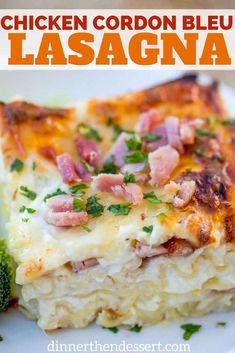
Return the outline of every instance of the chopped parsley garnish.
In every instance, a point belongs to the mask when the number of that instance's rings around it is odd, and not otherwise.
[[[118,334],[119,329],[116,327],[102,327],[103,329],[107,329],[116,334],[117,332]]]
[[[195,151],[194,151],[197,156],[201,157],[205,157],[206,156],[204,152],[201,148],[196,148]]]
[[[154,192],[150,192],[148,193],[144,193],[144,199],[147,199],[150,203],[157,204],[167,203],[168,202],[164,202],[155,195]]]
[[[113,204],[111,205],[107,208],[108,210],[109,211],[116,215],[128,215],[131,209],[131,204],[129,203],[124,203],[122,204]]]
[[[37,162],[33,161],[32,166],[32,170],[35,171],[36,169],[36,163]]]
[[[85,225],[81,225],[81,226],[85,231],[90,232],[92,231],[89,227]]]
[[[32,208],[27,208],[27,207],[23,205],[23,206],[20,207],[19,211],[20,213],[24,213],[26,211],[30,214],[32,214],[36,212],[36,210]]]
[[[161,135],[157,135],[150,133],[145,134],[142,138],[142,140],[149,142],[153,142],[158,141],[163,137]]]
[[[137,324],[137,325],[134,326],[129,329],[129,331],[131,331],[137,333],[141,332],[142,328],[142,327]]]
[[[3,338],[0,334],[0,342],[4,341],[3,340]]]
[[[89,139],[93,139],[99,142],[103,141],[98,131],[95,129],[84,123],[80,123],[78,126],[78,131],[79,129],[80,134]]]
[[[113,118],[109,117],[106,122],[107,127],[108,126],[112,126],[113,124]]]
[[[123,184],[133,183],[137,182],[136,181],[135,175],[133,174],[129,174],[126,172],[124,176],[123,182],[125,183]]]
[[[22,186],[24,185],[20,186],[20,190],[23,192],[19,193],[24,196],[33,201],[34,200],[36,199],[37,195],[34,191],[30,190],[27,186]]]
[[[189,167],[184,170],[188,173],[192,172],[192,167]]]
[[[83,201],[77,198],[74,198],[73,201],[73,209],[77,212],[81,212],[83,208]]]
[[[86,184],[82,183],[81,184],[77,184],[70,187],[69,188],[70,193],[73,194],[77,194],[79,192],[80,195],[80,191],[88,188],[88,186]]]
[[[15,159],[11,164],[10,166],[10,170],[11,172],[15,171],[19,172],[18,173],[22,171],[24,167],[24,163],[20,160],[19,159]]]
[[[227,323],[225,322],[217,322],[216,327],[225,327]]]
[[[98,217],[102,215],[104,211],[104,206],[98,202],[99,198],[98,200],[97,196],[93,195],[88,198],[86,204],[86,210],[88,214],[93,216],[94,217]]]
[[[235,123],[235,119],[226,119],[222,121],[221,124],[225,126],[234,125]]]
[[[153,225],[149,225],[151,226],[145,226],[141,229],[145,232],[151,234],[153,230]]]
[[[142,151],[137,151],[129,155],[123,157],[123,160],[127,163],[136,163],[143,162],[147,161],[147,153],[146,153]]]
[[[23,218],[22,221],[26,223],[29,221],[29,218]]]
[[[195,130],[197,135],[201,136],[205,136],[209,137],[214,138],[216,137],[216,133],[210,130],[207,130],[198,128]]]
[[[114,125],[113,127],[114,131],[114,136],[112,140],[115,141],[122,132],[125,132],[130,134],[134,134],[134,131],[132,131],[124,129],[118,125]]]
[[[61,190],[59,187],[56,191],[50,194],[48,194],[44,197],[43,201],[44,200],[45,203],[49,198],[59,195],[66,195],[66,192]]]
[[[112,174],[116,174],[117,172],[117,168],[114,163],[114,159],[113,155],[112,155],[108,157],[105,162],[101,171],[99,172],[101,173]]]
[[[138,136],[134,135],[134,136],[127,140],[125,142],[128,149],[129,150],[138,151],[136,150],[141,150],[142,147],[141,140]]]
[[[185,332],[184,331],[183,337],[185,340],[189,340],[193,334],[197,332],[201,329],[202,325],[198,325],[190,323],[186,324],[184,324],[180,326]]]

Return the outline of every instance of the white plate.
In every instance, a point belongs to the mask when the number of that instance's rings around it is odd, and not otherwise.
[[[58,330],[49,334],[42,332],[35,323],[28,320],[16,310],[11,309],[0,316],[0,335],[4,336],[4,341],[0,343],[0,352],[9,353],[44,353],[53,348],[51,344],[54,340],[54,351],[61,352],[71,351],[90,352],[102,352],[100,344],[106,343],[121,344],[121,346],[113,346],[113,351],[118,348],[122,351],[129,351],[123,349],[123,341],[127,344],[171,344],[190,343],[191,353],[235,353],[235,312],[229,313],[215,313],[199,319],[194,318],[167,324],[144,328],[139,335],[122,329],[116,334],[97,326],[93,325],[85,329],[79,330],[70,329],[64,330]],[[93,97],[105,97],[123,93],[130,90],[135,90],[176,77],[181,73],[166,71],[161,72],[155,71],[105,71],[61,72],[57,71],[43,72],[12,72],[0,72],[0,100],[8,100],[15,96],[20,96],[41,103],[50,103],[54,102],[71,103]],[[187,342],[182,339],[182,331],[179,327],[184,322],[200,323],[203,327],[200,332],[192,336],[191,340]],[[233,116],[235,111],[234,91],[222,85],[222,93]],[[216,328],[216,323],[220,321],[227,322],[226,327]],[[181,348],[174,345],[171,351],[183,352]],[[84,346],[73,346],[80,344],[88,344],[93,341],[94,347]],[[56,346],[57,343],[73,344],[69,346]],[[111,348],[103,346],[103,351],[111,352]],[[144,352],[150,351],[146,345]],[[155,345],[155,352],[164,351],[157,349]],[[201,79],[207,80],[206,76]],[[141,351],[141,345],[138,350]]]

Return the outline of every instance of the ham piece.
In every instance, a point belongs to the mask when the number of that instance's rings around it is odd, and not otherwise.
[[[83,136],[79,136],[75,141],[78,153],[79,153],[80,158],[95,168],[99,169],[101,166],[101,157],[100,150],[97,144],[94,140],[86,138]]]
[[[48,210],[46,214],[45,219],[47,223],[58,227],[70,227],[79,226],[88,223],[88,216],[87,212],[83,211],[79,212],[74,211],[73,202],[73,197],[69,195],[59,195],[51,198],[47,200]]]
[[[150,173],[150,185],[155,186],[159,186],[164,185],[169,178],[171,174],[177,166],[179,162],[179,154],[177,150],[172,147],[168,145],[159,148],[155,151],[150,153],[148,159],[149,159]]]
[[[124,163],[123,157],[124,157],[130,153],[126,144],[125,141],[131,138],[131,135],[125,132],[122,132],[112,146],[110,150],[106,156],[105,159],[106,160],[111,156],[113,156],[113,161],[116,167],[120,167],[119,168],[123,166],[125,162]]]
[[[74,181],[79,181],[79,178],[77,173],[76,172],[74,163],[71,157],[68,153],[64,153],[59,155],[56,157],[56,162],[59,170],[62,176],[64,182],[68,184]]]
[[[96,190],[103,192],[107,192],[112,193],[117,196],[120,196],[124,198],[129,202],[133,204],[141,204],[143,200],[143,193],[141,187],[134,183],[128,183],[125,185],[123,181],[124,179],[123,175],[117,174],[119,175],[113,174],[105,174],[103,173],[93,178],[92,187]]]

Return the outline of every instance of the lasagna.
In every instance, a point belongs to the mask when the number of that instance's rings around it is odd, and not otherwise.
[[[2,175],[2,211],[6,227],[10,252],[16,263],[16,282],[19,286],[19,307],[31,318],[36,320],[42,329],[49,330],[64,327],[83,327],[94,321],[105,327],[147,325],[180,317],[203,315],[214,310],[232,310],[235,306],[235,215],[234,206],[235,158],[235,124],[228,116],[219,93],[218,84],[201,85],[195,76],[186,76],[177,80],[112,99],[102,100],[94,99],[71,107],[55,108],[40,106],[23,101],[15,101],[0,104]]]

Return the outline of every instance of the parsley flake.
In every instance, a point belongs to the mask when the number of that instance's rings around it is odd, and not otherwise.
[[[131,209],[131,207],[130,203],[124,203],[122,204],[113,204],[111,205],[107,208],[108,210],[109,211],[116,215],[128,215]]]
[[[37,195],[34,191],[30,190],[27,186],[22,186],[24,185],[20,186],[20,190],[23,192],[19,193],[24,196],[33,201],[34,200],[36,199]]]
[[[153,225],[149,225],[151,226],[145,226],[141,229],[145,232],[151,234],[153,230]]]
[[[4,341],[3,340],[3,338],[0,334],[0,342]]]
[[[113,126],[114,133],[114,137],[113,137],[112,141],[116,141],[116,140],[122,132],[125,132],[130,134],[134,134],[134,131],[124,129],[118,125],[117,124]]]
[[[226,119],[222,121],[221,124],[225,126],[234,125],[235,123],[235,119]]]
[[[84,123],[80,123],[78,126],[78,131],[79,129],[80,134],[89,139],[93,139],[99,142],[103,141],[98,131],[95,129]]]
[[[37,162],[33,161],[32,166],[32,170],[35,171],[36,169],[36,163]]]
[[[15,159],[11,164],[10,166],[10,170],[11,172],[15,171],[19,172],[18,173],[22,171],[24,167],[24,163],[20,160],[19,159]]]
[[[227,323],[225,322],[217,322],[216,327],[225,327]]]
[[[103,329],[107,329],[114,333],[114,334],[118,333],[119,329],[116,327],[102,327]]]
[[[89,227],[85,225],[81,225],[81,226],[84,230],[88,232],[92,232],[92,231]]]
[[[197,135],[200,136],[205,136],[209,137],[214,138],[216,137],[216,133],[212,131],[198,128],[195,130]]]
[[[21,220],[25,223],[27,223],[29,220],[29,218],[24,218]]]
[[[129,150],[138,151],[136,150],[141,150],[142,147],[141,140],[138,136],[134,135],[134,136],[127,140],[125,140],[126,145],[128,149]]]
[[[69,186],[69,190],[71,194],[76,194],[82,190],[86,189],[89,187],[85,184],[83,183],[75,185],[74,185],[70,187]]]
[[[202,151],[204,150],[200,148],[196,148],[195,151],[194,151],[197,156],[201,157],[205,157],[206,156],[204,151]]]
[[[74,198],[73,201],[73,209],[77,212],[81,212],[83,208],[83,201],[77,198]]]
[[[126,172],[124,176],[123,182],[125,183],[123,184],[133,183],[137,182],[136,181],[135,175],[133,174],[129,174]]]
[[[104,206],[98,202],[99,198],[98,200],[97,196],[93,195],[88,198],[86,204],[86,210],[88,214],[93,216],[94,217],[98,217],[102,215],[104,211]]]
[[[24,213],[26,211],[30,214],[32,214],[36,212],[36,210],[32,208],[27,208],[27,207],[23,205],[23,206],[20,207],[19,211],[20,213]]]
[[[137,333],[141,332],[142,328],[142,327],[137,324],[137,325],[134,326],[129,329],[129,331]]]
[[[111,174],[116,174],[117,172],[117,168],[114,163],[114,156],[112,155],[108,157],[104,163],[102,170],[101,169],[100,173]]]
[[[124,156],[123,159],[126,163],[136,163],[143,162],[147,161],[147,153],[142,151],[137,151],[129,155]]]
[[[147,142],[153,142],[161,140],[162,136],[161,135],[157,135],[150,133],[145,134],[142,138],[142,140],[143,140]]]
[[[147,199],[150,203],[157,204],[167,203],[168,202],[164,202],[155,195],[154,192],[150,192],[148,193],[144,193],[144,199]]]
[[[197,332],[201,329],[202,325],[198,325],[190,323],[186,324],[184,324],[180,326],[185,332],[184,331],[183,337],[185,340],[189,340],[193,334]]]
[[[56,191],[50,194],[48,194],[44,197],[43,201],[46,202],[48,199],[58,195],[66,195],[66,192],[61,190],[59,187]]]

